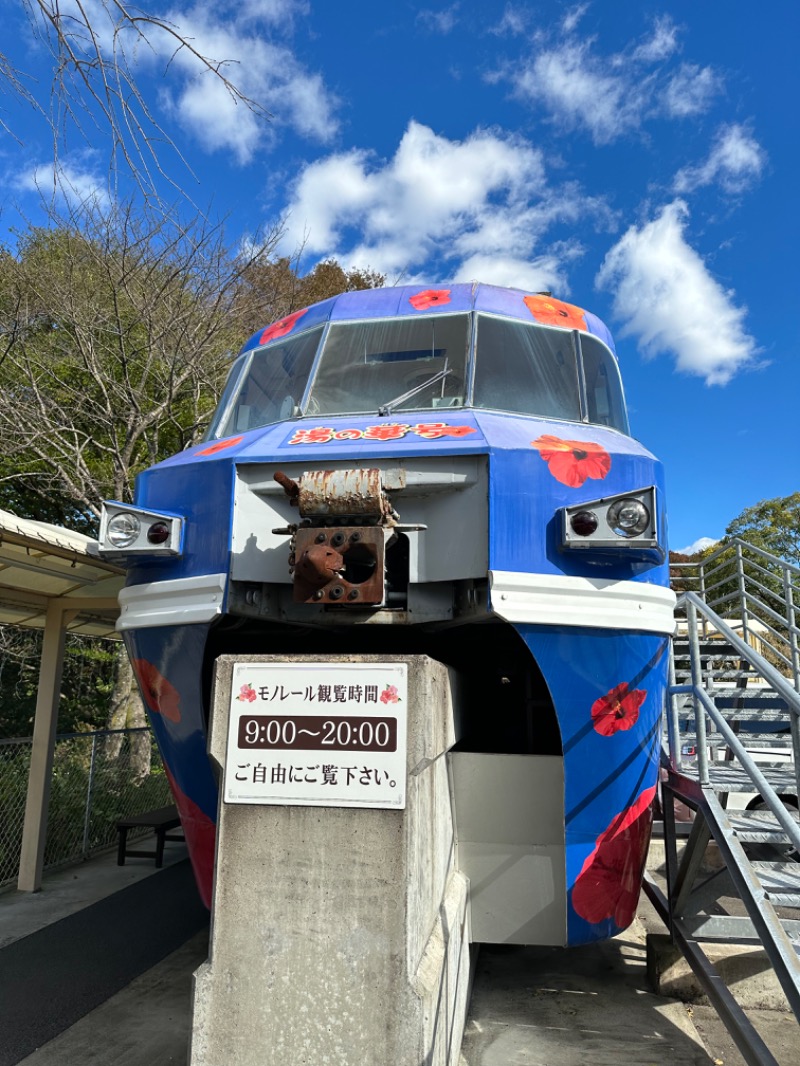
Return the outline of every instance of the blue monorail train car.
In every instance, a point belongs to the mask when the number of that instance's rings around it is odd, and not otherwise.
[[[444,288],[396,287],[346,293],[289,315],[250,337],[235,361],[205,440],[140,475],[134,505],[106,504],[100,550],[129,566],[119,622],[157,738],[184,826],[201,894],[210,901],[218,788],[206,750],[213,663],[220,654],[426,654],[454,668],[463,680],[459,750],[551,756],[563,760],[564,930],[544,942],[578,944],[612,935],[629,924],[635,911],[651,825],[674,598],[668,587],[665,503],[660,463],[630,435],[619,369],[610,333],[593,314],[549,296],[477,283]]]

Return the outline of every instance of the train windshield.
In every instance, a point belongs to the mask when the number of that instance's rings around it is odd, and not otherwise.
[[[362,414],[389,417],[406,411],[464,407],[471,402],[476,407],[518,414],[608,426],[627,433],[628,427],[618,368],[612,353],[600,340],[583,331],[573,331],[483,314],[440,315],[330,324],[326,334],[321,325],[291,338],[281,338],[238,359],[233,368],[206,439],[215,439],[300,416]],[[472,323],[477,322],[472,392],[468,383]]]
[[[306,414],[365,413],[387,415],[405,410],[422,410],[464,406],[470,315],[462,314],[368,322],[333,324],[326,338],[319,366],[306,406]]]

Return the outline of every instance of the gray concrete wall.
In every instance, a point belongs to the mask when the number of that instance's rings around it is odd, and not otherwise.
[[[458,1062],[469,984],[469,939],[466,879],[454,867],[454,836],[445,754],[455,741],[451,679],[445,667],[425,657],[380,656],[371,660],[408,663],[408,705],[407,802],[404,810],[220,804],[210,958],[196,974],[190,1066],[302,1065],[451,1066]],[[217,661],[210,754],[221,768],[225,760],[233,664],[241,660],[231,656]],[[318,662],[318,657],[250,657],[247,662]],[[330,662],[366,662],[371,657],[331,656]]]

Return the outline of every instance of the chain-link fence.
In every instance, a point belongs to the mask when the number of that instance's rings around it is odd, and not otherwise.
[[[116,839],[116,823],[120,818],[163,806],[170,802],[170,791],[161,760],[149,730],[145,728],[63,735],[56,738],[49,805],[45,868],[84,858],[113,844]],[[32,741],[27,739],[0,740],[0,886],[16,880],[18,872]]]

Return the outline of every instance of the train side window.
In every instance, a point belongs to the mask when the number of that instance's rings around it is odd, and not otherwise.
[[[582,332],[580,336],[580,344],[586,390],[588,422],[595,424],[612,427],[625,433],[629,432],[628,424],[619,371],[614,356],[597,338]]]
[[[564,330],[480,315],[478,321],[474,394],[474,405],[478,407],[576,421],[581,420],[577,362],[572,333]]]
[[[255,352],[247,370],[241,377],[234,400],[218,408],[217,420],[212,425],[213,437],[219,437],[267,425],[292,417],[296,412],[303,396],[322,332],[318,327],[290,339],[281,339]]]

